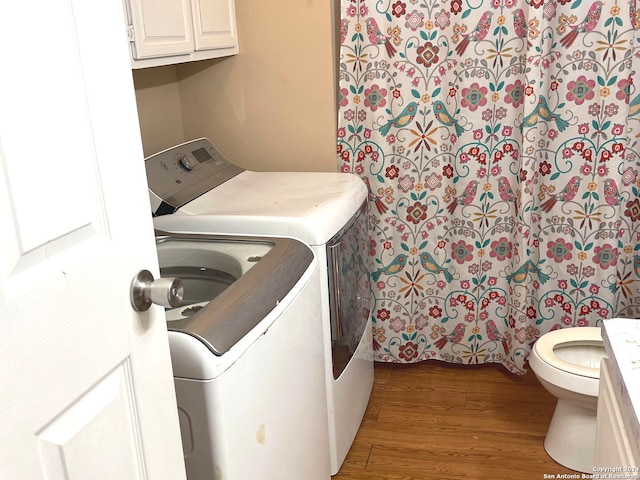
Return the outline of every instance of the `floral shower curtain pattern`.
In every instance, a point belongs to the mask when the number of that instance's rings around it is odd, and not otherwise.
[[[640,108],[638,31],[640,19],[632,0],[342,0],[339,127],[337,148],[340,170],[360,175],[369,188],[371,273],[374,301],[372,317],[376,360],[405,363],[434,359],[466,364],[498,362],[514,373],[525,373],[532,344],[546,331],[569,327],[596,326],[610,316],[640,317],[640,146]]]

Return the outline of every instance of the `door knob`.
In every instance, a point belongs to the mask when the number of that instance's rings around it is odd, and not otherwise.
[[[154,280],[153,275],[147,270],[141,270],[132,281],[130,292],[130,299],[134,310],[141,312],[149,309],[152,303],[160,306],[173,308],[177,307],[181,304],[184,292],[183,283],[179,278],[159,278]]]

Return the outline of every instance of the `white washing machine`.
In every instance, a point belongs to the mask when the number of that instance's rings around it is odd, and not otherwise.
[[[324,372],[324,361],[318,264],[311,249],[301,242],[290,238],[163,234],[159,232],[156,240],[161,276],[181,278],[184,285],[184,297],[179,306],[167,311],[170,347],[187,476],[191,480],[225,479],[230,480],[325,480],[330,477]]]
[[[319,285],[322,312],[331,474],[337,473],[345,458],[361,423],[373,386],[373,360],[370,321],[371,296],[368,269],[367,188],[356,175],[340,173],[323,173],[259,172],[247,171],[225,160],[208,139],[201,138],[166,150],[145,159],[155,228],[169,232],[234,234],[277,236],[296,238],[311,246],[319,263]]]

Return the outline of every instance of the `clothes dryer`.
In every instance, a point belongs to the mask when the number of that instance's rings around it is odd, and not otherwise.
[[[363,181],[353,174],[321,172],[257,172],[245,170],[227,161],[205,137],[161,151],[145,160],[155,227],[162,231],[199,234],[237,234],[288,237],[301,240],[312,248],[319,262],[319,275],[322,314],[331,474],[337,473],[345,458],[360,425],[370,396],[373,383],[373,360],[370,321],[371,295],[368,268],[367,190]]]

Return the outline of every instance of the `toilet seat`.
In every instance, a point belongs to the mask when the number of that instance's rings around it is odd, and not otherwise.
[[[562,345],[566,346],[577,345],[603,345],[600,327],[577,327],[575,328],[568,328],[551,331],[541,337],[535,342],[534,347],[535,352],[539,359],[551,367],[579,376],[595,379],[599,379],[600,373],[599,368],[594,368],[578,365],[564,360],[557,356],[554,349]]]

